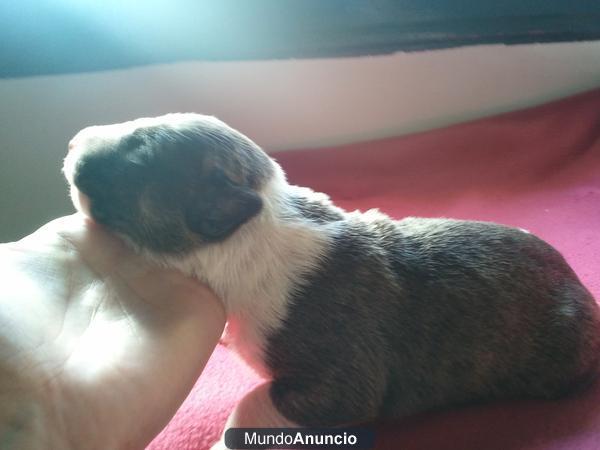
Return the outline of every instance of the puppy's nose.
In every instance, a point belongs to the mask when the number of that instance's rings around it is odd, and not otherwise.
[[[110,221],[111,202],[109,197],[111,188],[111,182],[110,165],[100,159],[94,158],[84,158],[78,162],[74,175],[73,182],[79,191],[87,196],[88,202],[88,214],[99,223],[108,224]]]
[[[75,185],[80,191],[93,198],[96,195],[102,192],[102,188],[108,183],[107,164],[98,158],[83,157],[77,162],[73,179]]]
[[[111,202],[110,200],[113,190],[113,185],[117,176],[116,171],[117,162],[114,155],[98,152],[82,155],[75,164],[75,169],[73,175],[73,182],[79,191],[88,196],[91,203],[92,212],[97,211],[99,217],[103,210],[110,209]]]

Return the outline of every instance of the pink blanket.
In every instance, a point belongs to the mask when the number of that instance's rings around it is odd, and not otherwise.
[[[551,104],[452,127],[409,136],[327,149],[286,152],[275,155],[294,183],[328,193],[337,204],[348,209],[365,209],[376,207],[396,218],[407,216],[437,216],[494,221],[527,229],[551,243],[562,252],[588,288],[600,299],[600,89]],[[441,413],[431,413],[395,422],[376,425],[377,449],[600,449],[600,385],[595,387],[579,396],[555,402],[516,402],[465,408]],[[218,347],[189,397],[171,422],[147,449],[154,450],[203,450],[216,440],[233,405],[260,379],[224,347]]]

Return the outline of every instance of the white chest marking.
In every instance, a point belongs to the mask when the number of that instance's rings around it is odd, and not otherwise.
[[[327,251],[335,226],[317,224],[301,218],[286,202],[289,192],[298,190],[277,177],[263,191],[264,207],[260,214],[243,226],[223,242],[208,246],[184,258],[165,261],[167,265],[174,267],[207,283],[223,301],[228,314],[228,334],[226,338],[237,352],[258,372],[265,377],[269,375],[263,363],[266,337],[280,327],[286,316],[290,291],[302,280],[303,276],[318,268],[321,258]],[[310,190],[301,190],[306,195]]]

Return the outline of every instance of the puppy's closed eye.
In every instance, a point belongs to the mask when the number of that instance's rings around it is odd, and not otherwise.
[[[236,185],[231,181],[230,181],[222,170],[216,169],[212,171],[209,177],[209,182],[212,187],[217,188],[221,188]]]

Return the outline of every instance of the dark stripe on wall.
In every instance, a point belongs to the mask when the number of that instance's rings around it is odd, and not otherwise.
[[[600,1],[584,0],[514,0],[492,1],[469,0],[148,0],[17,0],[0,2],[0,78],[104,70],[159,63],[198,60],[250,60],[371,55],[492,43],[516,44],[521,43],[591,40],[600,39]]]

